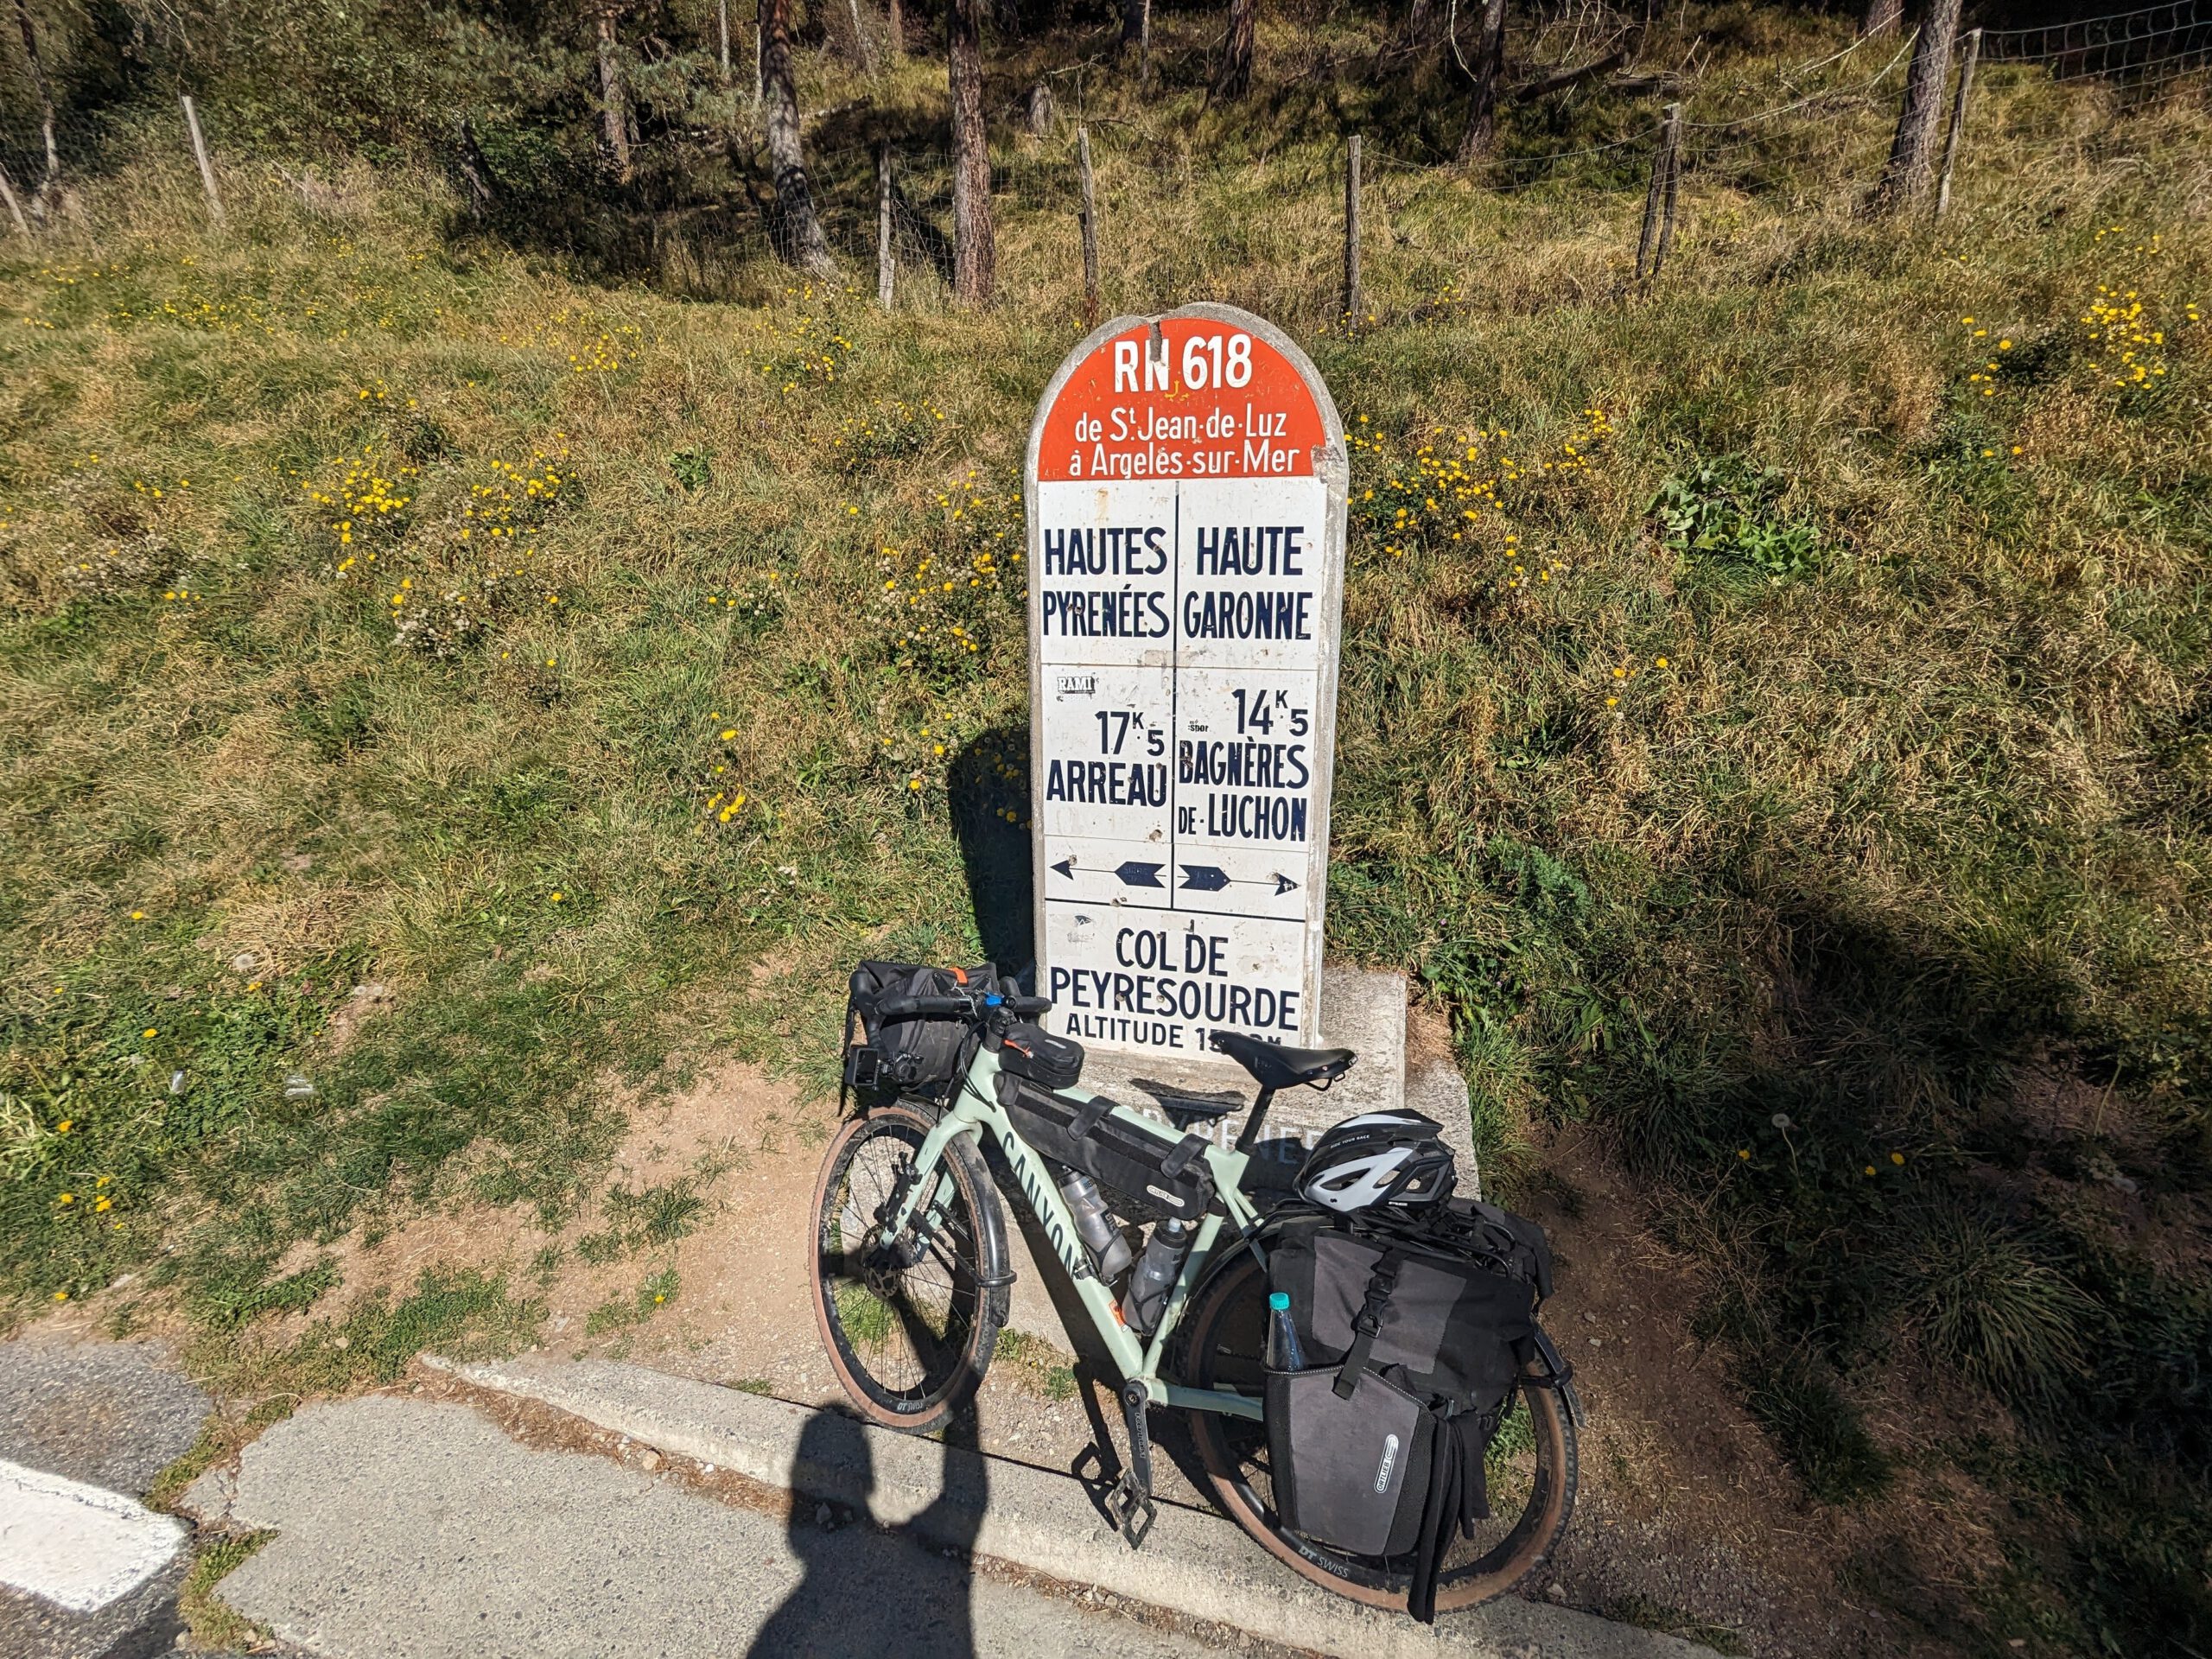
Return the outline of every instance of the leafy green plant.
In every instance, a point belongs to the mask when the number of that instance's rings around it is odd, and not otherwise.
[[[706,487],[712,480],[712,468],[708,456],[699,448],[685,448],[673,452],[668,458],[669,467],[677,482],[687,493],[695,493]]]
[[[1732,455],[1699,463],[1693,470],[1668,478],[1647,506],[1664,545],[1689,560],[1735,564],[1777,582],[1810,575],[1822,552],[1818,529],[1809,518],[1786,515],[1780,505],[1789,481],[1777,471],[1758,468],[1743,457]]]

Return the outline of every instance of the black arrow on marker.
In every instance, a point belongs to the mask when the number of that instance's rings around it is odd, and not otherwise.
[[[1160,877],[1163,864],[1128,861],[1118,867],[1115,874],[1125,886],[1160,888],[1163,886]]]
[[[1186,891],[1215,892],[1232,884],[1272,886],[1275,893],[1281,895],[1297,889],[1299,883],[1279,874],[1268,878],[1250,879],[1231,878],[1225,870],[1211,866],[1192,866],[1182,865],[1185,878],[1180,887]]]
[[[1065,878],[1072,880],[1075,860],[1071,856],[1049,867]]]

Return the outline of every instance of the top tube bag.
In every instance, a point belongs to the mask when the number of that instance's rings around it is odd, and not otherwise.
[[[951,1084],[969,1027],[963,1020],[918,1017],[887,1020],[880,1009],[891,999],[912,996],[944,996],[970,989],[997,990],[995,965],[987,963],[969,969],[938,968],[868,960],[857,966],[849,981],[843,1083],[848,1089],[863,1094],[903,1090],[941,1100]]]

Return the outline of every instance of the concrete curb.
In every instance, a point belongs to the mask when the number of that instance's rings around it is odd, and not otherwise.
[[[533,1360],[467,1364],[425,1357],[426,1363],[479,1388],[543,1403],[663,1451],[733,1471],[760,1483],[868,1511],[880,1525],[908,1527],[924,1539],[1177,1613],[1228,1624],[1272,1642],[1348,1659],[1689,1659],[1708,1651],[1681,1640],[1560,1608],[1509,1598],[1428,1627],[1333,1596],[1287,1571],[1221,1516],[1164,1504],[1142,1552],[1132,1552],[1106,1525],[1082,1484],[1073,1478],[870,1427],[829,1440],[847,1456],[802,1451],[802,1432],[819,1414],[807,1408],[613,1362]]]

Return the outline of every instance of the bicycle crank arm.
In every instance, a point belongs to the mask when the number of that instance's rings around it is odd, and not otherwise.
[[[1152,1460],[1147,1412],[1150,1395],[1143,1380],[1132,1379],[1123,1384],[1120,1392],[1129,1447],[1129,1465],[1104,1500],[1109,1514],[1132,1549],[1141,1548],[1156,1520],[1156,1507],[1151,1495]]]

